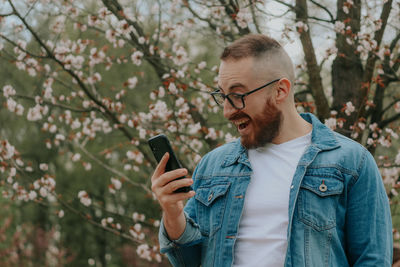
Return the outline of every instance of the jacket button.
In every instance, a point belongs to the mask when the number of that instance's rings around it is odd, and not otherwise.
[[[209,200],[210,202],[213,197],[213,192],[211,192],[208,198],[208,202]]]
[[[322,192],[326,192],[327,191],[327,187],[324,183],[319,186],[319,190]]]

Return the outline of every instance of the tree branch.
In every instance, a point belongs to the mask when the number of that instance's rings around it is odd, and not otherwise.
[[[0,37],[8,42],[14,46],[19,48],[22,51],[32,57],[37,58],[46,59],[50,57],[46,56],[43,56],[34,54],[30,52],[23,48],[19,45],[2,34],[0,32]]]
[[[312,93],[313,97],[314,97],[318,115],[320,119],[328,118],[330,114],[329,105],[325,94],[323,89],[322,80],[319,67],[317,61],[314,48],[312,42],[310,34],[310,29],[307,30],[304,28],[299,30],[300,34],[300,38],[305,56],[305,60],[307,64],[307,72],[309,79],[309,83]],[[308,13],[307,4],[306,0],[296,0],[296,6],[295,10],[296,14],[296,20],[302,22],[308,26]]]
[[[330,21],[326,20],[323,21],[334,23],[335,21],[333,14],[329,11],[329,9],[313,0],[309,0],[312,1],[310,2],[322,9],[329,15],[330,19]]]
[[[49,101],[41,99],[41,103],[42,102],[47,105],[60,108],[74,112],[81,112],[81,113],[85,112],[89,112],[94,110],[98,110],[98,109],[94,107],[89,109],[81,109],[65,105],[56,103],[53,103]],[[34,102],[36,102],[35,97],[22,95],[16,94],[17,95],[13,95],[17,98],[30,100]]]
[[[274,1],[283,5],[287,7],[293,11],[295,12],[296,11],[296,7],[284,2],[285,1],[278,0],[274,0]]]
[[[239,5],[236,4],[238,3],[233,3],[232,0],[229,0],[229,4],[226,3],[225,0],[219,0],[220,4],[224,6],[225,10],[225,11],[230,18],[232,22],[238,30],[240,35],[242,36],[250,33],[250,31],[248,27],[243,28],[238,25],[236,18],[237,14],[239,11]]]
[[[146,193],[151,194],[152,194],[151,190],[142,184],[138,183],[135,182],[131,180],[121,172],[115,169],[103,162],[97,158],[95,156],[85,149],[85,147],[77,142],[74,143],[91,159],[99,165],[112,173],[122,178],[127,182],[132,185],[138,187],[140,187],[145,190]]]
[[[400,98],[397,98],[395,99],[385,107],[382,111],[382,115],[387,111],[398,102],[400,101]]]
[[[392,54],[396,46],[400,39],[400,31],[392,41],[389,49]],[[393,64],[392,68],[396,74],[397,70],[398,71],[400,64],[400,53],[395,60],[394,62],[394,66]]]
[[[250,9],[252,14],[253,22],[255,26],[257,33],[261,34],[262,32],[258,24],[257,18],[256,15],[254,6],[257,4],[252,1],[254,0],[250,0]]]
[[[18,12],[14,6],[11,0],[8,0],[15,14],[23,23],[28,30],[32,35],[33,37],[46,52],[49,58],[56,62],[57,64],[61,66],[64,71],[74,78],[79,86],[85,93],[99,108],[100,112],[114,124],[118,126],[117,128],[130,140],[134,139],[132,135],[125,126],[123,126],[115,114],[108,109],[105,105],[92,94],[87,87],[75,72],[69,69],[65,69],[64,63],[57,59],[47,46],[39,37],[29,24],[26,21]],[[147,160],[152,163],[155,163],[153,158],[149,156],[144,147],[148,147],[146,143],[140,140],[139,148],[144,155]]]
[[[400,113],[395,114],[397,115],[393,115],[393,116],[378,123],[378,127],[382,129],[389,124],[399,119],[400,119]]]
[[[382,25],[380,29],[379,30],[375,32],[374,40],[375,40],[377,44],[377,48],[379,48],[382,40],[383,35],[385,30],[392,6],[392,1],[394,0],[388,0],[383,6],[383,8],[380,17],[381,22],[382,20]],[[374,52],[375,51],[370,51],[368,57],[365,67],[365,70],[363,80],[364,83],[367,83],[371,81],[375,67],[375,65],[377,58]],[[366,95],[367,91],[364,91],[363,95]]]

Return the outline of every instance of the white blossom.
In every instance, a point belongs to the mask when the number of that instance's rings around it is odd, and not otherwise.
[[[122,185],[121,181],[119,179],[111,178],[111,181],[113,185],[116,190],[120,190]]]
[[[58,211],[58,216],[59,218],[63,218],[64,216],[64,212],[65,211],[62,210]]]
[[[1,142],[2,144],[2,146],[0,148],[0,154],[3,158],[7,160],[7,159],[11,159],[14,155],[15,151],[15,147],[10,144],[7,140]]]
[[[139,79],[135,76],[133,77],[128,79],[127,84],[128,88],[131,89],[135,88],[137,84],[138,80]]]
[[[8,98],[7,101],[7,109],[11,112],[15,112],[17,107],[17,103],[11,98]]]
[[[4,97],[8,98],[9,97],[15,95],[16,93],[15,89],[10,85],[5,85],[3,88],[3,93]]]
[[[78,199],[79,198],[81,203],[86,206],[90,206],[92,202],[89,196],[86,191],[82,190],[83,191],[79,191],[78,195]]]
[[[31,200],[35,200],[37,197],[37,193],[35,191],[31,190],[28,195],[29,199]]]
[[[334,27],[335,32],[340,33],[344,33],[345,25],[342,21],[336,21]]]
[[[142,65],[141,64],[141,60],[144,54],[140,51],[138,51],[134,52],[131,56],[131,59],[134,64],[138,66]]]
[[[350,116],[351,113],[355,111],[355,107],[353,106],[352,101],[351,103],[350,101],[346,103],[345,108],[345,112],[347,116]]]
[[[45,171],[49,170],[48,169],[48,165],[45,163],[41,163],[39,166],[40,170]]]
[[[151,261],[151,251],[148,245],[146,244],[142,244],[138,246],[136,251],[139,257],[145,259],[149,261]]]
[[[31,121],[35,121],[40,120],[43,118],[42,115],[43,107],[38,104],[34,107],[29,109],[28,112],[27,116],[27,120]]]
[[[72,157],[72,161],[75,162],[80,160],[81,159],[81,155],[78,153],[74,154]]]
[[[215,129],[213,128],[209,128],[208,131],[207,135],[205,137],[206,139],[210,139],[215,140],[217,139],[217,134]]]

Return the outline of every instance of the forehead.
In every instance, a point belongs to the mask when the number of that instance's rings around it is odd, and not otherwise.
[[[260,59],[256,59],[251,57],[235,60],[227,60],[221,61],[218,77],[218,85],[225,93],[229,91],[232,85],[239,84],[244,85],[239,87],[244,87],[250,89],[257,87],[267,79],[273,71],[271,68],[271,64],[269,64],[269,61],[264,58]]]
[[[242,84],[247,85],[254,77],[254,61],[251,57],[238,60],[229,60],[221,61],[218,76],[218,83],[221,88],[225,91],[227,91],[231,85],[236,84]]]

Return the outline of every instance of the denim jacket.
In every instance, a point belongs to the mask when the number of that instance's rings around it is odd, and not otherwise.
[[[388,200],[381,177],[373,157],[365,148],[352,140],[330,130],[311,114],[302,114],[303,118],[313,125],[311,144],[302,156],[296,169],[290,189],[287,238],[288,243],[284,267],[313,266],[317,267],[334,266],[344,267],[349,266],[391,266],[393,246],[391,217]],[[187,222],[185,230],[179,239],[173,241],[169,239],[161,222],[159,237],[161,252],[166,253],[173,266],[214,266],[219,267],[232,266],[234,247],[244,203],[246,190],[250,180],[252,169],[248,159],[246,149],[237,140],[220,147],[205,155],[193,173],[195,196],[187,202],[184,210]]]

